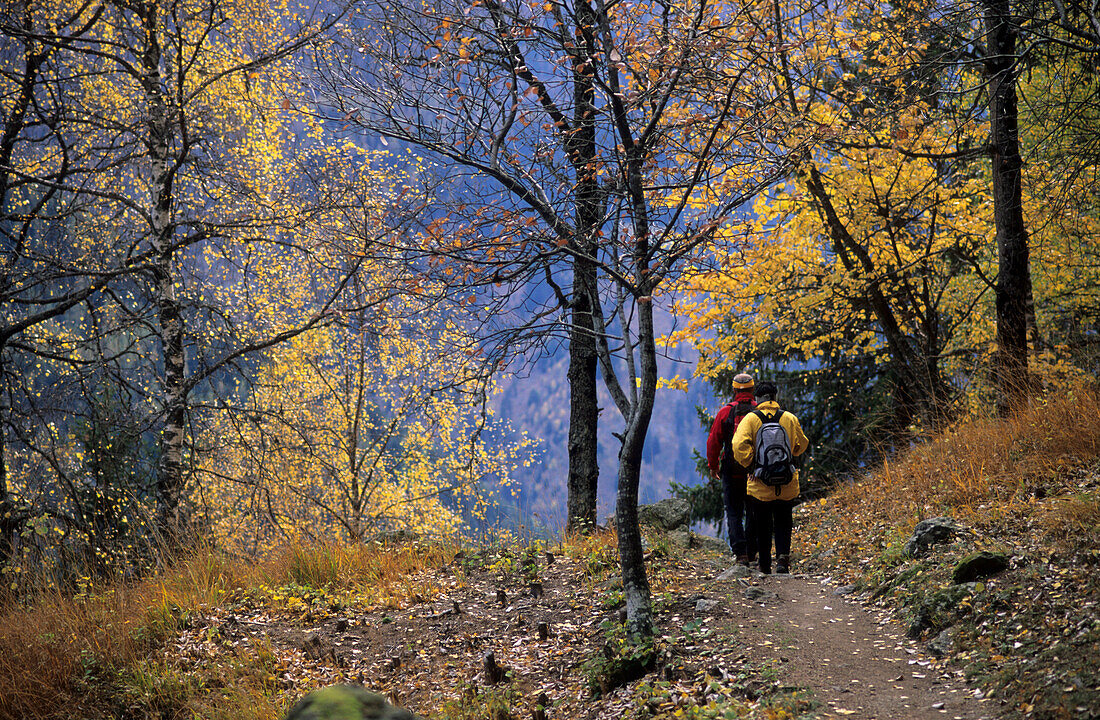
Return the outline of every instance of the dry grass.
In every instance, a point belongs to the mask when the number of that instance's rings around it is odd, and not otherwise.
[[[1092,493],[1078,495],[1056,499],[1037,514],[1038,523],[1047,538],[1057,545],[1074,551],[1100,547],[1100,495]]]
[[[842,535],[837,542],[881,541],[883,527],[904,534],[920,519],[936,515],[948,515],[978,527],[1023,512],[1034,512],[1037,500],[1052,499],[1042,511],[1052,537],[1067,535],[1063,521],[1070,518],[1078,529],[1091,526],[1095,532],[1096,498],[1085,496],[1072,501],[1052,500],[1075,492],[1083,476],[1097,464],[1100,452],[1100,398],[1093,387],[1037,401],[1009,419],[984,419],[963,423],[929,442],[912,448],[860,479],[837,490],[829,500],[828,515],[843,520],[833,525]]]
[[[155,577],[137,583],[106,586],[77,597],[44,591],[20,603],[9,601],[0,608],[0,719],[15,718],[40,720],[74,715],[78,704],[96,702],[91,686],[111,685],[117,678],[138,678],[148,691],[167,692],[155,661],[166,638],[180,628],[190,613],[218,605],[236,590],[260,586],[275,587],[290,584],[355,592],[368,601],[387,605],[427,591],[416,579],[418,571],[450,562],[458,549],[452,546],[411,544],[392,547],[370,544],[344,547],[319,544],[284,548],[259,564],[232,558],[212,548],[200,548]],[[218,700],[222,706],[256,706],[254,695],[262,690],[245,683],[231,694]],[[112,716],[109,708],[81,710],[89,716]],[[255,675],[242,666],[240,676]]]
[[[275,557],[262,568],[260,575],[277,583],[292,582],[308,587],[354,590],[358,593],[378,591],[380,599],[403,599],[420,590],[412,578],[421,569],[450,563],[458,551],[458,546],[453,544],[427,544],[411,543],[391,546],[369,543],[347,546],[315,544],[289,547]]]

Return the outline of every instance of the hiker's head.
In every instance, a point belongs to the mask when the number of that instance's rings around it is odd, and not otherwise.
[[[735,393],[740,393],[746,391],[752,392],[754,385],[754,381],[751,375],[744,373],[740,373],[733,378],[732,386]]]
[[[759,401],[775,401],[778,395],[778,391],[777,387],[773,382],[765,381],[757,385],[754,392],[755,398]]]

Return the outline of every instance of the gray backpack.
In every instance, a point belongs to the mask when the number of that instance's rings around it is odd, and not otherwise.
[[[781,487],[792,481],[794,472],[793,456],[789,439],[785,429],[778,423],[785,411],[779,410],[772,419],[759,410],[752,412],[761,419],[762,424],[755,437],[755,450],[752,474],[756,479],[769,486],[775,487],[776,495],[780,495]]]

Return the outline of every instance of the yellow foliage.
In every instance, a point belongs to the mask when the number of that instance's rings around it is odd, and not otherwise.
[[[270,351],[240,413],[223,411],[204,432],[212,449],[201,499],[210,509],[217,537],[233,547],[257,552],[281,539],[359,539],[383,530],[406,529],[435,537],[455,534],[465,527],[464,517],[481,518],[494,493],[507,488],[526,442],[493,448],[477,416],[452,389],[474,383],[473,369],[455,361],[455,348],[463,338],[454,326],[427,323],[422,315],[401,319],[409,309],[394,301],[353,328],[327,326],[302,334]]]
[[[916,348],[915,357],[936,358],[939,373],[962,389],[961,412],[976,412],[988,405],[987,367],[996,346],[992,280],[997,274],[990,180],[985,159],[949,166],[933,158],[983,143],[989,128],[968,119],[954,119],[901,81],[925,55],[918,26],[889,21],[874,4],[857,3],[838,12],[794,18],[784,24],[787,71],[778,79],[790,78],[789,132],[776,140],[789,149],[803,148],[804,163],[784,181],[758,195],[746,225],[724,227],[716,236],[711,264],[687,269],[676,310],[689,321],[667,340],[692,343],[702,354],[695,374],[711,378],[766,346],[769,353],[816,362],[840,355],[874,355],[886,362],[896,350],[887,345],[879,296],[902,338]],[[1032,259],[1035,299],[1041,329],[1074,314],[1056,298],[1080,295],[1097,268],[1092,250],[1100,236],[1094,210],[1063,202],[1054,214],[1047,193],[1033,180],[1025,189],[1025,209],[1033,234]],[[1071,349],[1056,342],[1033,349],[1032,366],[1043,385],[1063,388],[1081,376],[1068,360]],[[1040,157],[1025,166],[1031,177],[1063,178]],[[1095,179],[1084,172],[1070,195],[1090,198]],[[1042,86],[1056,85],[1062,80],[1037,73],[1029,82]],[[838,216],[828,219],[819,193],[823,191]],[[865,94],[877,85],[894,87],[896,93]],[[813,172],[820,180],[821,190],[815,194]],[[839,68],[859,68],[859,76]]]

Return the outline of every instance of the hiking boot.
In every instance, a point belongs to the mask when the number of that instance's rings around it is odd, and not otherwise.
[[[736,556],[736,563],[739,565],[743,565],[748,566],[750,561],[749,556],[741,554]]]
[[[772,573],[771,558],[769,557],[766,558],[762,556],[759,563],[759,569],[762,574],[768,575]]]
[[[779,574],[789,574],[790,560],[788,555],[779,555],[776,559],[776,572]]]

